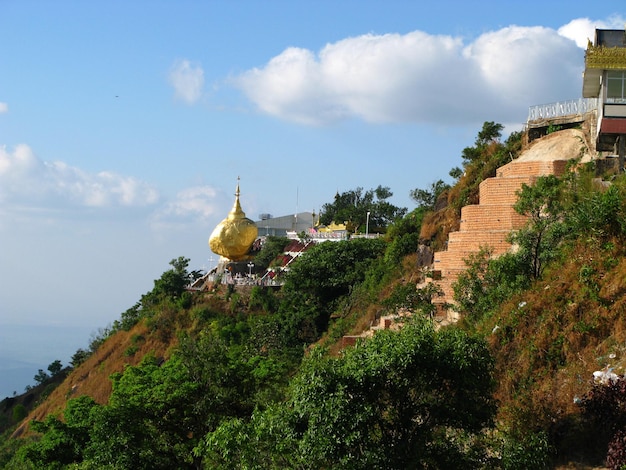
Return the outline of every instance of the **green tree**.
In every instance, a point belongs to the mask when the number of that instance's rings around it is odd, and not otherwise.
[[[37,373],[34,377],[35,382],[38,384],[42,384],[47,381],[50,377],[49,374],[42,369],[39,369]]]
[[[385,253],[385,260],[390,263],[397,265],[405,256],[416,252],[418,245],[421,226],[424,216],[427,211],[424,207],[418,207],[402,218],[398,219],[389,227],[386,235],[389,243]]]
[[[285,237],[267,236],[263,245],[260,251],[255,257],[254,262],[255,266],[260,270],[267,269],[275,258],[283,253],[285,247],[289,244],[290,240]]]
[[[162,296],[172,298],[176,298],[182,294],[189,283],[192,279],[192,275],[187,270],[190,260],[182,257],[169,261],[172,268],[164,272],[160,279],[154,281],[154,287],[152,293],[157,296]]]
[[[497,309],[500,304],[516,292],[520,291],[528,286],[530,282],[530,267],[525,257],[518,253],[507,253],[493,259],[491,249],[483,247],[476,253],[470,255],[465,261],[467,268],[458,277],[453,286],[456,309],[465,314],[467,319],[477,320],[492,311]]]
[[[141,302],[137,302],[134,306],[130,308],[120,314],[119,327],[120,328],[125,331],[129,331],[140,319],[143,313],[143,307]]]
[[[413,282],[406,284],[399,284],[395,286],[388,298],[383,301],[383,305],[390,309],[394,313],[402,309],[406,309],[412,312],[420,311],[425,316],[430,317],[434,316],[436,309],[432,302],[433,298],[443,295],[441,288],[434,283],[428,283],[424,288],[417,288]]]
[[[485,149],[492,144],[499,144],[502,133],[504,128],[502,124],[497,123],[490,121],[488,121],[483,123],[482,129],[478,132],[474,147],[468,147],[462,150],[462,156],[465,165],[468,165],[469,163],[474,162],[482,158]]]
[[[89,357],[91,353],[85,349],[79,348],[72,356],[70,363],[74,368],[78,367],[81,364]]]
[[[514,233],[511,238],[512,242],[519,246],[519,256],[525,259],[530,267],[530,273],[533,278],[539,278],[546,264],[556,256],[558,245],[565,235],[564,208],[562,203],[563,181],[554,175],[540,177],[533,185],[522,184],[522,188],[518,193],[518,200],[514,206],[517,212],[528,217],[528,221],[525,227]]]
[[[61,372],[63,368],[62,364],[60,360],[56,360],[49,364],[49,365],[47,369],[53,377],[57,375]]]
[[[584,233],[599,240],[606,240],[612,237],[622,237],[626,232],[626,192],[623,181],[619,180],[606,189],[591,191],[581,196],[566,214],[566,221],[571,235]]]
[[[458,167],[455,167],[450,170],[449,174],[455,181],[460,179],[463,175],[463,171],[462,169]]]
[[[12,417],[12,422],[17,423],[21,421],[26,417],[28,413],[26,407],[22,404],[18,404],[13,408]]]
[[[85,459],[95,468],[167,469],[198,468],[199,460],[193,456],[192,450],[206,433],[212,431],[225,419],[248,419],[255,407],[274,395],[273,388],[281,386],[284,369],[280,363],[268,355],[262,355],[247,346],[247,337],[231,334],[239,325],[232,321],[230,335],[222,325],[219,335],[208,330],[198,337],[181,336],[179,349],[167,362],[148,356],[137,366],[128,366],[124,372],[113,376],[113,392],[107,405],[95,409],[91,414],[93,420],[89,432],[91,438],[85,450]]]
[[[296,292],[303,293],[311,297],[319,304],[329,306],[340,297],[349,293],[353,287],[364,279],[368,268],[373,261],[383,255],[387,244],[381,239],[355,239],[350,241],[346,241],[317,244],[303,254],[288,272],[283,289],[286,295]]]
[[[49,469],[63,468],[63,466],[82,462],[85,457],[84,453],[90,443],[92,419],[91,410],[98,406],[90,397],[80,397],[69,401],[62,420],[50,414],[44,421],[35,421],[30,424],[34,431],[42,434],[39,440],[25,446],[18,451],[22,459],[33,463],[36,468]]]
[[[494,383],[491,371],[493,363],[485,343],[456,329],[436,331],[430,321],[416,319],[398,332],[384,331],[354,348],[348,349],[341,358],[326,357],[318,349],[308,356],[290,386],[288,402],[255,413],[251,421],[233,420],[225,422],[214,432],[208,434],[196,451],[210,468],[227,468],[231,461],[243,468],[476,468],[479,459],[485,457],[473,443],[473,437],[492,424],[495,408],[492,394]]]
[[[195,468],[189,451],[194,446],[193,434],[208,429],[201,425],[198,403],[201,385],[191,381],[188,372],[177,356],[162,364],[154,357],[146,357],[139,366],[127,367],[123,374],[113,375],[114,389],[107,405],[97,409],[91,431],[92,439],[87,451],[88,458],[97,468],[131,468],[142,469],[175,468]]]
[[[446,184],[443,180],[440,179],[433,183],[432,183],[428,189],[414,189],[410,191],[410,196],[418,205],[418,207],[423,207],[429,210],[434,210],[439,197],[446,191],[450,189],[450,185]]]
[[[503,125],[492,121],[489,121],[484,123],[482,128],[479,132],[477,136],[476,143],[475,141],[476,146],[483,146],[493,142],[499,142],[499,140],[502,135]]]
[[[340,223],[347,223],[350,231],[364,230],[369,216],[369,227],[371,232],[383,230],[392,222],[406,213],[406,208],[399,208],[387,201],[393,194],[388,187],[379,186],[375,189],[371,189],[364,192],[361,187],[336,195],[333,202],[323,204],[320,216],[320,222],[327,225],[333,222]]]

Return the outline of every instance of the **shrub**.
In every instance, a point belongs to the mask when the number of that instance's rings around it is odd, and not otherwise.
[[[27,411],[25,406],[21,404],[17,404],[13,409],[12,414],[12,419],[14,423],[17,423],[23,420],[27,415]]]

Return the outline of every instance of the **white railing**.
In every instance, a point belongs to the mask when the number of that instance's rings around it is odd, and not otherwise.
[[[575,100],[564,101],[553,103],[534,106],[529,108],[528,122],[533,121],[565,116],[572,115],[581,115],[594,110],[597,109],[598,103],[598,98],[582,98]]]

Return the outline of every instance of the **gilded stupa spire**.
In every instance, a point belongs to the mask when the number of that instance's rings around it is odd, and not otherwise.
[[[209,246],[213,252],[233,261],[242,261],[248,259],[248,253],[258,234],[258,230],[255,223],[246,217],[240,203],[240,185],[238,176],[233,207],[227,216],[221,223],[217,225],[210,237],[209,242]]]
[[[242,209],[240,203],[240,186],[239,182],[241,177],[237,177],[237,184],[235,194],[235,201],[233,207],[230,212],[228,216],[229,219],[234,219],[245,218],[245,213]]]

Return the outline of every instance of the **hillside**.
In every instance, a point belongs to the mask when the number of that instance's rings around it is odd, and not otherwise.
[[[616,432],[626,429],[626,390],[621,379],[602,385],[593,382],[595,372],[624,375],[626,364],[626,181],[598,164],[575,128],[552,133],[522,150],[520,134],[501,142],[498,126],[487,122],[474,144],[463,151],[463,170],[454,184],[432,194],[433,205],[422,204],[389,227],[384,238],[322,243],[308,250],[292,267],[280,291],[255,287],[238,290],[224,286],[206,292],[188,292],[183,289],[190,276],[181,257],[155,283],[155,288],[124,314],[89,357],[3,438],[0,464],[8,468],[104,468],[544,468],[590,468],[622,461]],[[535,174],[529,184],[517,184],[510,208],[523,220],[507,243],[517,249],[497,254],[479,245],[464,254],[467,264],[447,292],[460,316],[460,322],[441,328],[432,309],[443,292],[423,280],[433,275],[432,266],[425,266],[420,246],[440,253],[453,232],[466,228],[465,208],[486,202],[481,192],[512,159],[523,166],[538,162],[564,161],[562,172]],[[381,324],[381,319],[400,317],[403,327],[394,322]],[[367,339],[345,342],[368,331]]]

